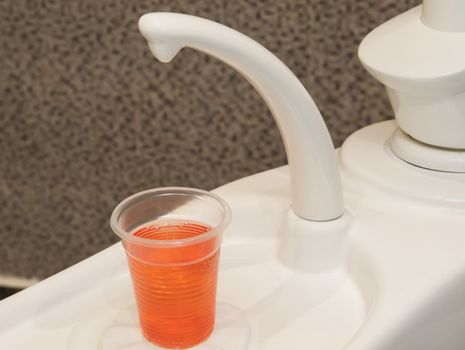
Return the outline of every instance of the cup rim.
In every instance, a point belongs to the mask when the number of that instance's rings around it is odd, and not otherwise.
[[[159,187],[138,192],[124,199],[116,206],[111,215],[110,221],[110,225],[115,234],[119,236],[124,242],[129,242],[147,246],[152,246],[162,248],[176,247],[193,244],[207,240],[219,234],[229,225],[231,218],[231,210],[227,202],[219,196],[211,192],[199,189],[188,187]],[[215,200],[223,210],[224,214],[223,220],[209,231],[203,234],[194,237],[178,239],[164,240],[156,240],[135,236],[120,227],[118,220],[124,210],[140,198],[152,195],[169,195],[172,194],[195,195],[207,196]]]

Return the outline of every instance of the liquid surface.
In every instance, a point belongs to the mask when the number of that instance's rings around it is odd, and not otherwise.
[[[129,265],[132,277],[139,314],[140,322],[144,336],[150,341],[161,346],[169,348],[185,348],[193,346],[205,340],[212,332],[215,319],[215,307],[217,278],[219,255],[219,239],[217,236],[192,245],[177,247],[148,247],[127,243],[126,247]],[[169,224],[164,224],[147,226],[134,232],[135,236],[153,240],[162,240],[183,239],[201,235],[211,230],[208,226],[196,223]],[[170,260],[175,264],[170,266]]]

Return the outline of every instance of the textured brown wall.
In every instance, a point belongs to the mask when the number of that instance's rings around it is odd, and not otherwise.
[[[382,87],[363,70],[356,57],[357,44],[375,26],[417,4],[417,0],[396,1],[329,0],[265,0],[261,1],[229,0],[124,0],[36,1],[0,0],[0,9],[0,273],[46,277],[98,251],[116,241],[108,226],[108,220],[113,207],[127,195],[147,188],[169,185],[191,186],[210,189],[238,178],[286,163],[278,131],[266,107],[252,87],[232,69],[201,53],[186,49],[169,64],[161,64],[152,57],[137,29],[137,21],[141,14],[152,11],[177,11],[213,19],[243,32],[263,44],[276,54],[298,75],[319,106],[337,146],[353,131],[365,125],[391,117],[391,111]]]

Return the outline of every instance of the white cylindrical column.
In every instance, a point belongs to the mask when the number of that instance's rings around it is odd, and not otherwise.
[[[422,8],[422,20],[425,25],[435,30],[451,32],[465,32],[465,0],[424,0]]]

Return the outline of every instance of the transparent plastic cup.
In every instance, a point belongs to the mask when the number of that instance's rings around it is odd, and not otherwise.
[[[117,206],[111,215],[111,228],[121,239],[126,252],[134,289],[142,332],[146,339],[153,343],[166,348],[187,348],[205,341],[212,332],[215,320],[216,290],[221,238],[223,231],[229,223],[231,215],[228,204],[219,197],[206,191],[190,188],[169,187],[147,190],[128,197]]]

